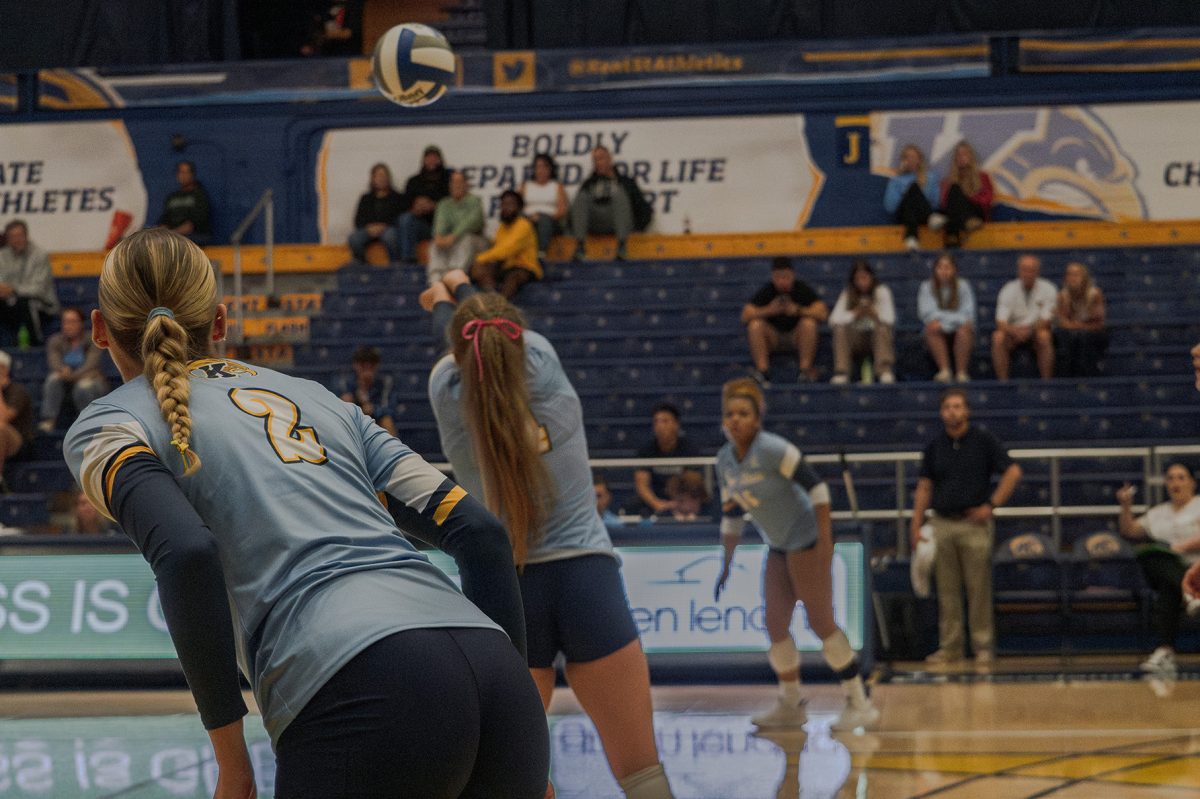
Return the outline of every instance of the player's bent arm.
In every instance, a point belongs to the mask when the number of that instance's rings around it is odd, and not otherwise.
[[[225,580],[213,535],[185,497],[169,470],[152,453],[139,453],[121,462],[115,475],[111,475],[108,508],[129,537],[134,541],[154,572],[166,623],[205,728],[213,731],[238,721],[248,712],[242,697],[235,652],[234,635]]]
[[[920,537],[920,528],[924,525],[926,514],[931,504],[933,485],[929,478],[921,477],[918,481],[914,494],[913,507],[913,513],[910,530],[912,547],[915,552]]]
[[[526,638],[522,599],[507,531],[496,517],[448,478],[439,489],[440,500],[432,502],[424,513],[394,497],[388,507],[402,530],[450,555],[458,567],[463,594],[490,618],[502,627],[522,656],[526,656]]]

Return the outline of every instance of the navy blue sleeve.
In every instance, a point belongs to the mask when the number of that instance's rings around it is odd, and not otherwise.
[[[463,495],[441,523],[389,495],[388,507],[400,529],[426,543],[436,547],[452,557],[457,565],[464,595],[489,617],[503,628],[522,656],[526,656],[526,634],[522,598],[507,532],[498,519],[470,495]]]
[[[1001,442],[990,432],[986,432],[989,447],[993,473],[1000,473],[1006,471],[1013,461],[1008,452]]]
[[[805,459],[801,458],[792,475],[792,479],[808,492],[823,481],[808,462]]]
[[[934,480],[934,453],[937,442],[932,442],[924,448],[920,470],[919,477]]]
[[[443,343],[448,350],[450,345],[450,338],[448,332],[448,326],[453,317],[457,307],[454,303],[446,302],[438,302],[431,311],[431,324],[433,336],[436,342]],[[472,285],[464,283],[458,286],[455,291],[455,300],[459,305],[478,291]]]
[[[141,454],[129,458],[115,475],[110,504],[111,512],[129,537],[134,541],[155,574],[162,610],[180,662],[206,729],[215,729],[233,722],[246,715],[235,652],[234,633],[223,571],[213,535],[195,511],[166,467],[153,455]]]

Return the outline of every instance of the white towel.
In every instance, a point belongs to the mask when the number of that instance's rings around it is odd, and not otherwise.
[[[925,524],[920,528],[918,545],[912,557],[910,567],[910,576],[915,595],[920,598],[928,598],[931,594],[931,578],[936,552],[936,546],[931,525]]]

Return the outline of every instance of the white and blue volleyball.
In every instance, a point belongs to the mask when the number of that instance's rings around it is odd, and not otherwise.
[[[406,23],[390,29],[378,40],[372,58],[373,77],[377,87],[384,96],[398,104],[409,107],[423,106],[434,102],[444,95],[448,86],[455,79],[456,65],[454,53],[446,38],[436,29],[422,24]]]

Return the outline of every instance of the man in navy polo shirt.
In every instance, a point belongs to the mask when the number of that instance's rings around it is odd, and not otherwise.
[[[934,568],[939,606],[939,649],[928,658],[931,663],[948,663],[963,659],[964,650],[964,621],[961,594],[966,587],[972,645],[978,665],[992,662],[994,651],[991,556],[994,530],[992,512],[1010,498],[1022,475],[1021,467],[1012,461],[1002,444],[989,431],[969,424],[970,412],[966,394],[961,388],[948,388],[940,397],[940,415],[946,430],[925,448],[914,503],[911,531],[914,552],[929,508],[937,550]],[[992,490],[992,475],[1002,474],[998,484]]]

